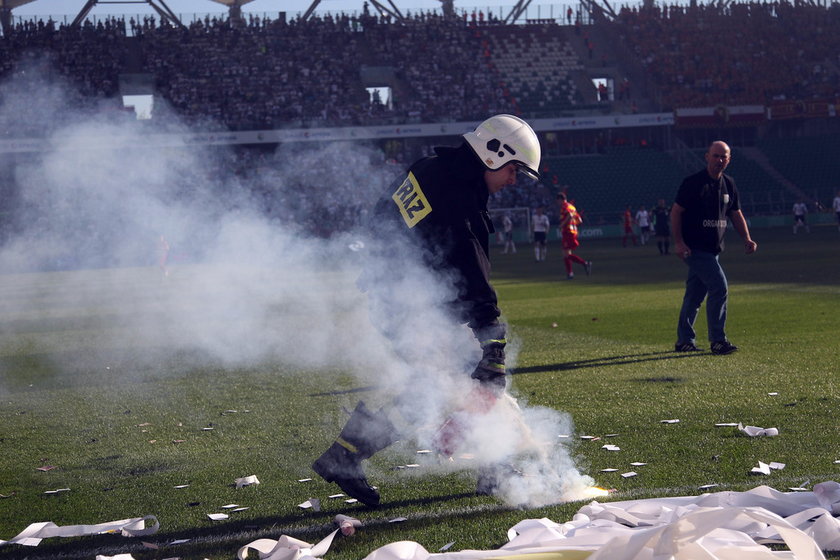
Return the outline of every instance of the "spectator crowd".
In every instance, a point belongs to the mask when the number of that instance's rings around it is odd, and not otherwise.
[[[19,22],[0,38],[0,83],[13,76],[23,81],[36,70],[54,80],[68,82],[75,107],[118,110],[119,74],[152,74],[157,93],[182,117],[236,130],[270,128],[392,124],[476,120],[498,112],[515,112],[528,93],[496,64],[507,33],[522,29],[476,13],[448,18],[433,12],[421,12],[398,20],[365,12],[358,15],[315,15],[305,20],[251,16],[234,23],[223,17],[204,17],[182,27],[150,16],[140,19],[106,19],[74,26],[48,20]],[[840,93],[840,5],[779,1],[659,5],[624,7],[613,21],[595,17],[597,26],[618,36],[656,84],[663,109],[697,106],[762,104],[781,99],[827,99]],[[548,28],[553,37],[572,33],[571,28],[548,21],[534,27],[536,40],[531,52],[521,53],[524,61],[544,58],[538,50]],[[395,93],[387,103],[372,102],[366,87],[387,85],[365,79],[365,69],[378,69]],[[2,128],[7,134],[25,132],[27,119],[18,114],[18,121]],[[631,94],[618,86],[620,98]]]
[[[817,3],[777,1],[752,2],[657,4],[622,9],[617,19],[608,24],[640,62],[661,93],[663,106],[668,109],[725,105],[761,105],[779,100],[835,99],[840,93],[840,5],[835,2],[825,6]]]

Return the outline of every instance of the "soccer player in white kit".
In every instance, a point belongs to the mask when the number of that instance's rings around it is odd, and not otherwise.
[[[807,204],[800,200],[793,205],[792,209],[794,216],[793,233],[796,234],[800,226],[805,226],[806,233],[810,233],[810,229],[806,222],[807,208]]]
[[[533,226],[534,242],[535,258],[536,262],[540,262],[544,261],[547,255],[547,243],[546,245],[547,234],[550,228],[550,222],[548,217],[544,212],[544,207],[538,207],[533,218]]]
[[[640,229],[640,241],[642,245],[645,245],[650,235],[651,229],[650,212],[642,205],[635,215],[635,219]]]

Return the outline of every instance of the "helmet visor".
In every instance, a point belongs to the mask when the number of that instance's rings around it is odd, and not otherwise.
[[[534,180],[540,180],[540,176],[538,172],[532,169],[523,163],[516,161],[515,160],[515,164],[517,168],[517,171],[522,173],[530,178]]]

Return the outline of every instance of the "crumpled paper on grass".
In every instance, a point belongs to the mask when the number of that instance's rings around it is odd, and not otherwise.
[[[0,540],[0,546],[11,544],[17,544],[27,546],[37,546],[44,538],[59,537],[73,537],[95,535],[109,533],[119,533],[123,536],[130,537],[144,536],[156,533],[160,527],[156,516],[150,515],[140,518],[127,519],[91,525],[77,525],[59,526],[51,522],[41,522],[31,524],[19,534],[8,541]],[[153,526],[146,528],[146,520],[154,520]]]
[[[467,550],[458,552],[430,553],[417,543],[409,541],[395,542],[373,551],[364,560],[483,560],[487,559],[618,560],[824,560],[823,550],[840,550],[840,521],[829,513],[840,508],[840,483],[826,482],[815,485],[813,492],[782,493],[764,485],[747,492],[722,492],[693,496],[600,503],[596,501],[582,507],[570,522],[560,524],[547,519],[526,519],[509,529],[509,542],[496,550],[486,551]],[[774,550],[762,545],[785,543],[790,550]]]
[[[739,431],[751,437],[759,437],[766,436],[771,437],[778,436],[779,432],[778,428],[773,427],[769,428],[764,428],[756,426],[751,426],[749,425],[745,426],[739,422],[738,427]]]
[[[259,539],[248,544],[239,549],[237,556],[238,560],[248,559],[250,550],[256,551],[260,560],[300,560],[321,557],[328,551],[336,534],[340,530],[336,529],[314,546],[304,541],[284,535],[277,540],[269,539]]]

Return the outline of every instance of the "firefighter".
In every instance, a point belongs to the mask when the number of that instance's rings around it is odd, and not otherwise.
[[[487,210],[488,197],[515,183],[519,172],[533,179],[539,179],[540,147],[536,134],[526,122],[512,115],[500,114],[487,119],[474,130],[463,135],[463,142],[457,147],[435,147],[435,154],[416,161],[376,204],[371,225],[377,263],[387,262],[389,252],[405,254],[409,246],[423,267],[451,280],[454,297],[446,305],[454,321],[470,326],[481,348],[482,357],[471,373],[479,388],[497,396],[504,393],[507,383],[505,364],[506,326],[499,321],[500,312],[495,291],[490,283],[489,238],[494,229]],[[328,482],[335,482],[349,495],[368,505],[377,506],[381,496],[368,482],[361,462],[399,439],[399,432],[384,409],[373,412],[360,401],[335,442],[312,464],[313,470]],[[377,326],[388,336],[397,325],[389,325],[389,311],[396,308],[391,287],[405,272],[398,267],[379,266],[367,270],[359,284],[383,312]],[[479,490],[493,488],[479,479]]]

